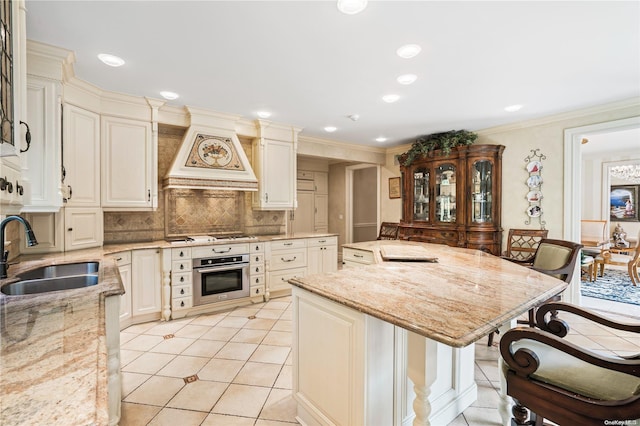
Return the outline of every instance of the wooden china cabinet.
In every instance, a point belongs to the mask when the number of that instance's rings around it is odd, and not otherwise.
[[[505,147],[501,145],[472,145],[455,147],[447,156],[437,149],[428,155],[416,159],[408,166],[401,165],[402,189],[402,217],[399,229],[399,239],[445,244],[451,246],[479,249],[500,256],[502,239],[501,216],[501,188],[502,174],[501,159]],[[400,164],[404,163],[405,155],[400,157]]]

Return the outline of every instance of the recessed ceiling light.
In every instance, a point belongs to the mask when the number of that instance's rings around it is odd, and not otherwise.
[[[385,95],[382,97],[383,101],[387,102],[388,103],[392,103],[396,102],[399,98],[399,95],[393,94],[387,94],[389,95]]]
[[[99,54],[98,57],[101,61],[107,65],[114,67],[118,67],[124,65],[125,61],[121,58],[113,55],[107,54]]]
[[[420,45],[414,44],[406,44],[408,45],[401,46],[397,51],[397,55],[403,58],[409,59],[414,57],[420,53],[421,49]]]
[[[399,76],[397,79],[398,83],[405,85],[407,85],[411,84],[416,81],[417,77],[415,74],[406,74]]]
[[[381,142],[386,142],[387,140],[387,138],[382,136],[375,139],[378,142],[383,143]]]
[[[161,91],[160,94],[162,97],[168,100],[174,100],[180,97],[179,96],[177,93],[169,91]]]
[[[359,114],[352,114],[348,116],[348,118],[355,122],[355,121],[359,120],[360,117]]]
[[[256,114],[261,118],[268,118],[272,115],[271,112],[265,111],[258,111]]]
[[[337,0],[337,9],[343,13],[351,15],[356,14],[360,12],[366,8],[367,4],[367,0]]]
[[[325,128],[323,129],[327,132],[331,133],[336,131],[337,129],[336,127],[332,126],[323,127]]]
[[[511,105],[504,108],[505,111],[510,112],[515,112],[520,110],[523,106],[524,105],[516,104],[515,105]]]

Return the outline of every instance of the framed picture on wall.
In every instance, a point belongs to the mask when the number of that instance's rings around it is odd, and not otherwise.
[[[390,199],[394,199],[401,198],[401,194],[400,183],[401,178],[399,177],[395,177],[393,178],[389,178],[389,197]]]
[[[639,207],[638,196],[640,185],[616,185],[611,186],[610,199],[610,220],[614,221],[639,221],[638,209]]]

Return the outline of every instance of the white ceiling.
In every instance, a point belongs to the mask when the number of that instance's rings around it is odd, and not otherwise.
[[[272,110],[271,120],[303,127],[303,135],[385,147],[413,141],[416,136],[454,129],[476,130],[640,96],[640,2],[636,1],[500,1],[494,2],[370,1],[366,11],[354,16],[338,12],[334,1],[41,1],[27,0],[27,38],[75,51],[76,76],[106,90],[157,98],[162,90],[176,91],[181,97],[168,105],[201,107],[255,119],[256,110]],[[406,43],[420,43],[423,51],[413,60],[396,57],[396,49]],[[100,53],[111,53],[126,59],[126,65],[117,69],[105,66],[95,57]],[[400,86],[395,77],[412,72],[419,78],[412,86]],[[390,93],[401,95],[399,102],[385,104],[380,96]],[[519,112],[507,113],[502,108],[516,103],[525,105]],[[339,130],[330,135],[322,130],[331,124]],[[373,141],[377,136],[387,136],[386,144]],[[358,122],[347,119],[347,115],[360,114]]]

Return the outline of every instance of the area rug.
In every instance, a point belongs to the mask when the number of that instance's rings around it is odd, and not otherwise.
[[[634,286],[627,272],[613,269],[605,269],[603,278],[598,276],[596,281],[592,282],[583,280],[581,283],[581,294],[584,296],[631,304],[640,305],[640,286]]]

